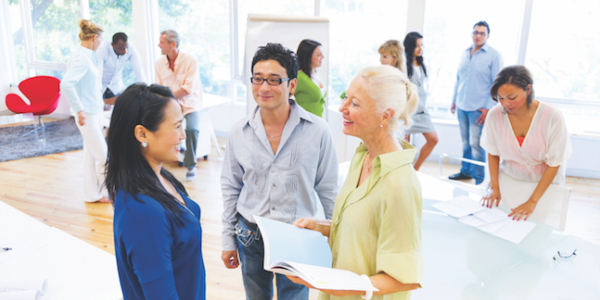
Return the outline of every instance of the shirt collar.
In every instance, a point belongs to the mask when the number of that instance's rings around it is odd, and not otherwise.
[[[372,167],[372,175],[375,175],[375,178],[379,178],[384,176],[390,172],[394,170],[407,164],[411,164],[413,161],[416,154],[416,149],[409,143],[403,140],[399,142],[404,150],[383,154],[378,156],[373,160]],[[367,149],[362,142],[356,152],[367,152]]]
[[[176,65],[177,67],[177,63],[179,59],[180,58],[182,53],[180,49],[177,56],[175,59],[174,64],[174,69],[175,67]],[[169,61],[166,54],[165,56],[164,54],[165,65],[166,64],[168,68],[169,65]]]
[[[481,50],[485,51],[483,52],[488,52],[488,50],[489,46],[488,46],[487,42],[482,46]],[[472,50],[473,46],[472,44],[470,47],[466,49],[466,50],[470,52]]]
[[[97,63],[97,59],[96,52],[92,50],[87,48],[80,45],[78,45],[76,49],[81,53],[92,60],[95,63]]]
[[[287,124],[291,123],[295,125],[299,123],[301,119],[308,121],[312,123],[313,122],[311,114],[297,105],[296,101],[292,99],[288,99],[290,106],[290,114],[288,119],[286,123]],[[257,106],[254,111],[248,119],[247,124],[256,129],[259,124],[262,124],[262,120],[260,112],[260,106]]]

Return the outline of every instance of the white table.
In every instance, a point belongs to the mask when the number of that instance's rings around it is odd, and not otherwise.
[[[6,277],[19,278],[42,277],[48,279],[48,289],[40,300],[79,300],[83,299],[118,300],[122,297],[115,256],[99,249],[58,229],[46,225],[10,206],[0,200],[0,247],[11,247],[12,251],[0,252],[0,278]]]
[[[430,299],[533,299],[553,300],[566,299],[600,299],[600,248],[581,239],[555,230],[548,226],[533,220],[537,225],[529,235],[518,245],[480,231],[474,228],[458,222],[456,218],[446,215],[431,206],[439,201],[445,201],[460,195],[468,195],[474,199],[480,199],[480,197],[433,177],[419,173],[423,196],[422,252],[425,262],[423,288],[412,292],[411,300]],[[570,258],[553,260],[558,251],[571,254],[577,248],[577,255]]]

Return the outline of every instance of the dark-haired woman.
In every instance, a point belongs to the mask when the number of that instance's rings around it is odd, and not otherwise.
[[[297,77],[297,87],[294,94],[297,103],[306,110],[322,118],[325,103],[326,89],[316,70],[319,67],[321,67],[324,56],[321,45],[319,42],[313,40],[305,39],[300,44],[297,52],[299,65],[299,69]]]
[[[418,170],[422,164],[430,154],[438,142],[438,137],[432,120],[426,109],[427,96],[428,96],[426,89],[427,73],[422,54],[423,50],[423,39],[422,35],[416,32],[408,33],[403,42],[405,50],[405,54],[407,59],[407,74],[411,81],[418,88],[419,104],[416,113],[412,116],[413,125],[406,131],[407,135],[417,133],[421,133],[425,137],[426,142],[421,149],[418,157],[414,164],[415,170]]]
[[[493,83],[491,91],[492,98],[501,104],[490,109],[482,133],[481,146],[487,151],[491,182],[491,193],[482,199],[484,204],[489,207],[499,204],[501,197],[498,176],[500,171],[519,181],[538,182],[536,189],[526,202],[511,210],[510,216],[517,220],[526,219],[532,214],[539,200],[551,184],[563,185],[565,181],[566,160],[571,156],[571,145],[563,115],[557,108],[543,102],[534,99],[533,80],[528,70],[522,66],[511,66],[503,69],[497,76]]]
[[[111,121],[111,130],[108,137],[109,157],[107,164],[106,185],[115,208],[114,221],[114,231],[115,249],[122,291],[125,299],[205,299],[205,269],[201,250],[202,240],[202,231],[200,223],[201,208],[189,198],[185,188],[174,176],[162,167],[163,162],[176,161],[180,143],[186,136],[182,127],[183,116],[181,107],[168,88],[158,85],[133,84],[117,98]]]

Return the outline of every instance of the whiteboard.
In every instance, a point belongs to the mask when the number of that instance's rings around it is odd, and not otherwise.
[[[252,89],[250,81],[251,73],[251,64],[255,53],[260,46],[264,46],[268,43],[279,43],[293,51],[296,52],[300,43],[304,39],[311,39],[321,43],[323,52],[325,56],[322,63],[322,66],[318,68],[318,72],[324,85],[328,88],[329,34],[329,22],[328,18],[320,17],[307,17],[276,15],[249,14],[248,18],[246,35],[245,50],[242,80],[247,88],[247,114],[251,114],[257,106],[252,94]],[[326,119],[327,109],[324,111]]]

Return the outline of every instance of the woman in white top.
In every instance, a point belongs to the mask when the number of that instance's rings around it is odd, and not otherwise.
[[[489,110],[482,134],[481,145],[488,153],[488,160],[491,182],[491,193],[482,199],[486,207],[498,206],[501,199],[498,177],[500,171],[512,177],[516,180],[538,182],[537,187],[526,202],[515,208],[511,208],[510,216],[517,220],[526,219],[532,214],[539,200],[551,184],[563,185],[565,181],[566,160],[571,156],[571,145],[563,115],[557,108],[534,99],[533,80],[528,70],[522,66],[511,66],[503,69],[497,76],[491,89],[492,98],[502,104]]]
[[[79,36],[81,44],[75,48],[69,59],[66,72],[60,84],[61,93],[65,95],[71,107],[71,111],[76,118],[76,124],[83,138],[83,150],[84,156],[83,177],[84,201],[89,202],[111,203],[105,195],[107,191],[103,188],[105,167],[107,156],[107,147],[102,130],[102,116],[104,105],[101,95],[101,75],[98,70],[98,62],[95,52],[101,44],[103,30],[102,27],[88,20],[81,19],[78,24],[81,29]]]

